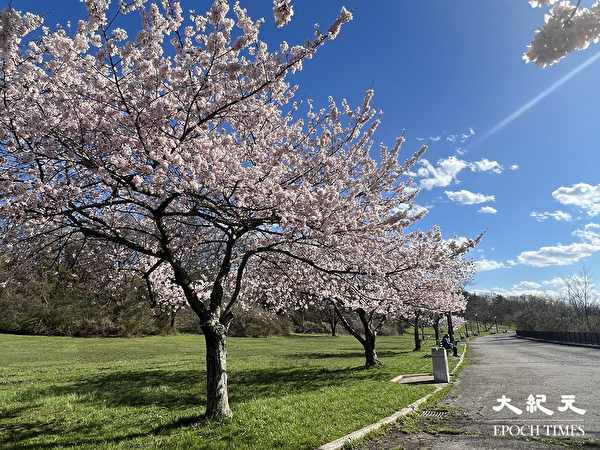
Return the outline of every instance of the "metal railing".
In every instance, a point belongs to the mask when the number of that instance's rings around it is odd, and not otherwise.
[[[519,337],[537,339],[545,341],[568,344],[587,345],[600,346],[600,333],[596,332],[573,332],[551,331],[537,331],[517,330],[515,334]]]

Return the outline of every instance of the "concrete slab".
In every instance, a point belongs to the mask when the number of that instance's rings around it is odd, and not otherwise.
[[[396,383],[405,384],[447,384],[446,382],[436,381],[433,374],[412,374],[410,375],[402,375],[394,379]]]

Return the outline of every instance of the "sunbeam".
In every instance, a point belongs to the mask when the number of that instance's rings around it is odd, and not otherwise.
[[[580,72],[600,58],[600,52],[597,53],[565,75],[556,82],[512,113],[478,138],[473,141],[471,146],[473,147],[480,144],[515,120],[551,93],[564,84]]]

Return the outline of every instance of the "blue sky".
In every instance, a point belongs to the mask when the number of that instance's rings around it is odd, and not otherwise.
[[[414,167],[415,183],[422,188],[416,202],[430,210],[419,226],[426,228],[439,223],[445,235],[474,236],[486,229],[484,239],[473,253],[479,269],[470,290],[506,293],[552,292],[557,286],[557,278],[578,272],[584,265],[594,272],[600,271],[600,182],[600,127],[597,123],[600,103],[600,62],[596,61],[598,45],[568,56],[558,64],[542,69],[524,62],[521,57],[543,17],[544,9],[532,9],[526,0],[481,1],[473,0],[434,1],[292,0],[296,12],[291,23],[280,29],[274,27],[270,0],[241,1],[253,18],[266,17],[262,37],[274,48],[282,39],[294,44],[311,37],[316,21],[326,30],[343,4],[354,11],[355,19],[344,27],[336,40],[329,43],[289,81],[299,84],[298,98],[313,98],[316,105],[325,103],[329,94],[337,100],[347,98],[351,104],[360,105],[364,92],[372,86],[376,92],[372,104],[385,112],[375,140],[391,144],[404,128],[407,141],[403,147],[406,157],[432,138],[424,159]],[[50,11],[46,18],[47,25],[81,17],[85,8],[76,0],[62,0],[51,8],[46,1],[12,0],[13,8],[38,12]],[[211,2],[182,0],[183,9],[207,10]]]

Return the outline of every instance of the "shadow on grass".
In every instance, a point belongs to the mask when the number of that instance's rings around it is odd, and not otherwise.
[[[229,378],[230,392],[230,399],[237,404],[257,398],[278,398],[284,395],[306,393],[334,385],[339,386],[350,380],[354,381],[376,379],[380,378],[378,369],[367,369],[363,366],[349,368],[328,369],[317,367],[297,367],[275,368],[264,370],[256,370],[236,371]]]
[[[327,359],[331,358],[335,359],[358,358],[364,358],[365,356],[364,350],[357,352],[340,352],[328,353],[318,352],[310,353],[304,352],[295,354],[294,359]],[[399,356],[405,354],[409,354],[413,353],[412,350],[375,350],[380,358],[389,358]]]
[[[203,375],[200,371],[190,370],[148,370],[144,371],[127,371],[103,372],[96,374],[89,374],[69,382],[55,386],[41,387],[29,387],[20,393],[18,400],[22,402],[38,401],[53,397],[70,396],[69,402],[83,403],[88,405],[109,406],[147,406],[158,405],[168,407],[175,407],[197,405],[202,399],[198,397],[198,389]]]
[[[192,409],[202,409],[206,402],[205,381],[205,372],[198,370],[155,370],[142,371],[122,371],[94,373],[60,385],[45,387],[27,386],[14,399],[22,406],[4,410],[1,417],[9,421],[0,424],[0,448],[44,448],[112,443],[116,444],[148,435],[159,435],[173,430],[192,426],[196,418],[178,418],[160,425],[151,423],[151,416],[146,408],[159,408],[168,410],[170,415]],[[362,367],[330,369],[318,367],[282,367],[263,369],[234,370],[229,375],[230,399],[233,406],[259,399],[275,399],[290,394],[303,394],[333,385],[340,386],[349,381],[379,379],[378,370],[370,370]],[[60,413],[62,405],[77,403],[82,405],[80,415],[91,415],[90,409],[94,409],[94,416],[87,416],[84,423],[80,423],[76,414],[72,418],[61,420],[48,420],[53,414],[53,409]],[[121,408],[140,408],[140,417],[124,412]],[[36,415],[40,420],[31,420],[31,414]],[[26,411],[31,413],[25,418]],[[140,428],[148,431],[139,432]]]
[[[18,407],[9,408],[3,407],[0,411],[0,421],[7,419],[11,419],[19,417],[22,413],[32,408],[31,404],[26,406],[16,406]]]
[[[25,403],[42,400],[46,397],[75,396],[75,402],[112,407],[131,406],[194,407],[205,402],[205,372],[198,370],[174,370],[127,371],[107,372],[89,375],[59,386],[39,387],[29,387],[21,392],[18,401]],[[361,367],[329,369],[320,367],[285,367],[261,369],[235,370],[229,373],[229,397],[232,402],[243,402],[259,398],[279,397],[287,393],[305,393],[335,384],[340,385],[349,380],[359,380],[378,379],[378,369],[371,370]]]
[[[108,444],[112,443],[116,444],[133,439],[148,436],[148,433],[141,432],[125,434],[109,437],[99,435],[96,431],[96,424],[80,425],[69,424],[68,431],[65,429],[65,424],[54,420],[44,423],[38,421],[26,422],[21,422],[18,427],[16,426],[9,428],[4,432],[7,436],[6,438],[0,438],[0,448],[7,450],[31,450],[43,448],[53,448],[78,447],[86,445],[94,447],[103,444]],[[29,443],[25,443],[29,440],[33,441]],[[39,443],[40,437],[43,441]],[[66,430],[69,434],[64,434]]]

